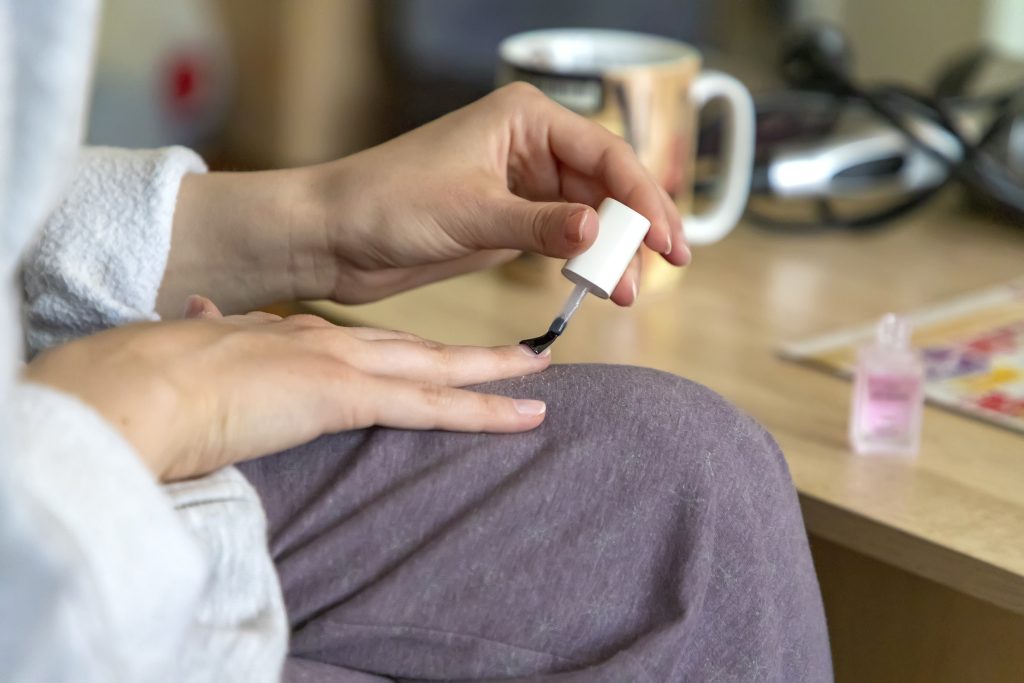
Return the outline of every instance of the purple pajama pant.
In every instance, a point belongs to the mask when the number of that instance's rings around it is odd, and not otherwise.
[[[269,518],[272,548],[293,630],[286,679],[292,681],[518,681],[599,683],[683,681],[827,681],[833,678],[822,603],[793,484],[778,446],[760,425],[706,388],[668,374],[640,368],[597,365],[559,365],[539,375],[485,385],[484,391],[548,401],[544,425],[525,434],[498,435],[368,429],[325,437],[291,451],[248,463],[242,469],[261,495]]]

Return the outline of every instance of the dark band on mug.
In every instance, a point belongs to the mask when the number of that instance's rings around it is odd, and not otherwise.
[[[506,73],[502,81],[507,82],[520,80],[533,84],[555,101],[569,109],[582,115],[590,115],[600,112],[604,106],[604,83],[601,75],[581,73],[563,74],[511,64],[503,62]]]

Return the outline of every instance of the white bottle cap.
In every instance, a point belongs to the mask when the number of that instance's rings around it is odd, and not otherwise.
[[[601,298],[608,298],[622,276],[650,228],[650,223],[645,217],[621,203],[611,198],[605,198],[598,209],[599,229],[595,242],[583,253],[569,260],[562,269],[562,274],[574,283],[584,285],[595,295]]]

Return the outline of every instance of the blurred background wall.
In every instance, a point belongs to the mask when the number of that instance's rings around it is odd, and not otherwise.
[[[940,66],[954,54],[962,53],[986,38],[984,16],[988,8],[1000,3],[980,0],[798,0],[793,4],[792,20],[797,21],[829,21],[843,26],[856,50],[857,74],[864,79],[905,81],[919,86],[928,83]]]
[[[236,108],[232,112],[229,158],[260,166],[305,163],[355,151],[414,127],[482,96],[493,87],[496,49],[501,39],[518,31],[557,26],[611,27],[658,33],[713,48],[739,42],[741,25],[746,35],[760,35],[755,26],[779,22],[781,2],[635,0],[629,3],[610,0],[582,3],[521,0],[514,3],[467,0],[360,0],[262,3],[267,13],[254,16],[245,0],[217,0],[233,44],[238,71]],[[268,51],[277,55],[271,83],[255,80],[248,63],[266,61]],[[254,109],[263,110],[263,126],[250,125],[243,135],[241,118]],[[753,47],[766,41],[741,41]]]
[[[585,3],[521,0],[514,3],[459,0],[182,0],[173,4],[149,0],[107,0],[90,141],[139,147],[180,142],[200,147],[215,165],[254,168],[311,163],[349,153],[397,134],[484,95],[493,87],[496,47],[501,39],[518,31],[557,26],[615,27],[668,35],[709,49],[711,62],[729,61],[743,65],[760,64],[786,14],[786,2],[737,0],[601,0]],[[185,88],[195,100],[189,110],[175,101]],[[134,125],[142,117],[151,124]]]
[[[925,84],[945,60],[984,39],[991,6],[1020,0],[860,0],[597,0],[585,3],[550,0],[483,2],[476,0],[231,0],[107,0],[90,133],[92,142],[130,146],[151,146],[178,142],[198,147],[216,167],[259,168],[311,163],[347,154],[392,136],[485,94],[492,86],[496,46],[503,37],[522,30],[558,26],[606,26],[662,34],[695,43],[703,49],[710,63],[736,73],[755,89],[773,84],[778,43],[786,30],[799,22],[823,20],[842,24],[856,49],[856,71],[860,77]]]

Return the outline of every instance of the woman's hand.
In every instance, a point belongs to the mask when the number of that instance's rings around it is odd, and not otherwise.
[[[389,142],[321,168],[313,190],[324,210],[322,221],[338,266],[334,298],[358,303],[506,260],[522,249],[565,260],[584,251],[595,240],[598,228],[595,208],[607,195],[616,198],[647,217],[653,224],[644,242],[677,266],[690,259],[676,206],[640,163],[627,143],[602,127],[564,109],[533,87],[520,82],[498,90],[481,100]],[[633,303],[639,263],[635,262],[611,297],[618,304]]]
[[[642,166],[626,142],[598,125],[566,110],[529,85],[516,83],[392,141],[331,163],[300,169],[244,174],[214,174],[186,177],[176,212],[172,252],[161,296],[161,308],[202,286],[226,299],[230,310],[288,298],[331,298],[348,303],[371,301],[436,280],[493,265],[526,250],[563,260],[582,252],[595,240],[597,229],[596,207],[605,196],[615,197],[649,218],[653,224],[644,242],[671,263],[683,266],[690,258],[675,205]],[[622,306],[633,302],[640,271],[637,258],[611,297]]]
[[[54,387],[81,398],[121,431],[160,480],[174,480],[198,476],[228,464],[265,455],[304,443],[322,434],[376,425],[404,428],[483,432],[514,432],[532,429],[544,420],[543,402],[484,395],[456,387],[538,372],[548,366],[549,356],[538,357],[519,346],[493,348],[444,346],[401,332],[364,328],[341,328],[313,316],[280,317],[260,312],[223,318],[212,303],[201,297],[189,297],[186,321],[135,325],[103,332],[45,352],[26,367],[26,379]]]

